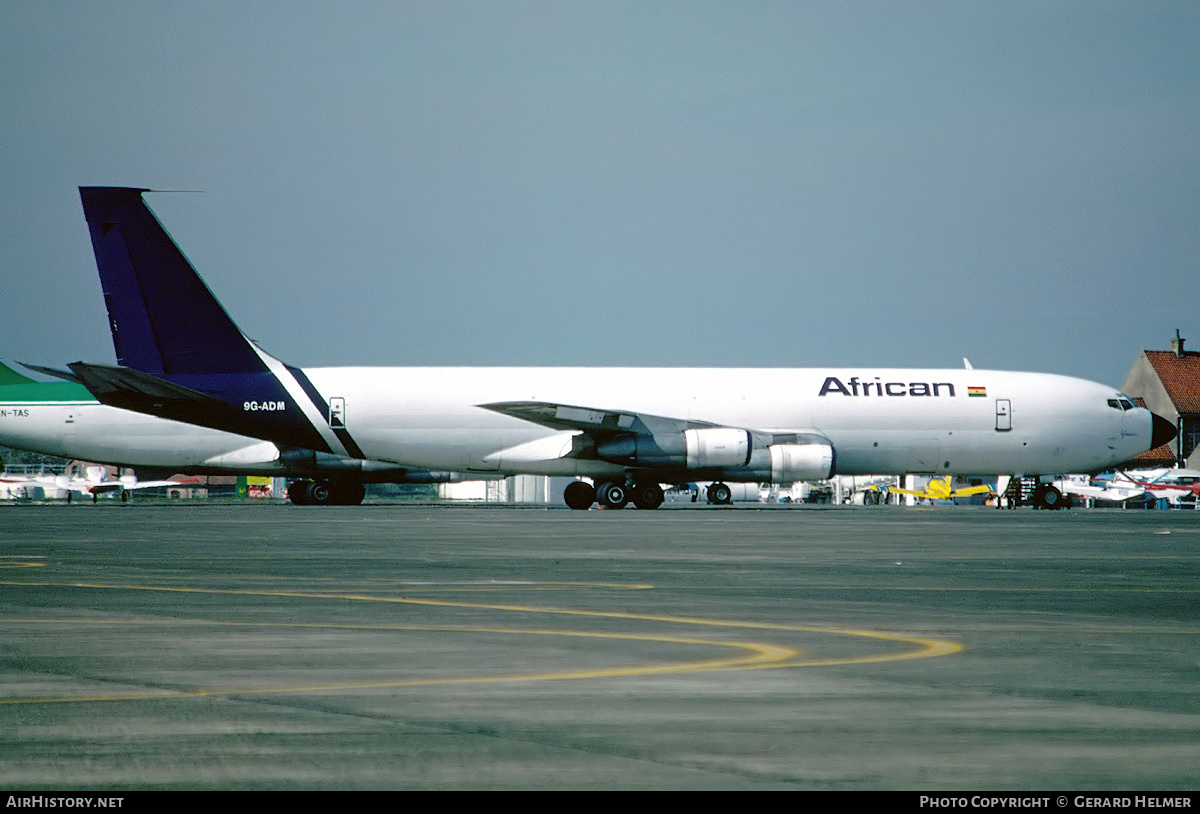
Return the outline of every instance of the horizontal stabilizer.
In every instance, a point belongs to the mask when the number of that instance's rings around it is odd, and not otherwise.
[[[189,402],[198,406],[225,407],[225,402],[203,393],[129,368],[78,362],[68,365],[78,380],[102,403],[143,412],[160,412],[163,404],[173,402]]]
[[[77,384],[82,384],[78,376],[71,372],[42,366],[34,365],[22,362],[21,365],[28,369]],[[26,381],[32,381],[27,378]]]

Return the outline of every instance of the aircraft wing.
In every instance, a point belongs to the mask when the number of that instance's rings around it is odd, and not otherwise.
[[[482,408],[558,431],[556,435],[487,456],[493,458],[527,461],[564,458],[597,459],[624,466],[679,473],[706,470],[717,473],[730,468],[758,468],[773,479],[816,480],[828,477],[833,468],[832,441],[814,430],[757,430],[640,412],[547,402],[522,401],[481,404]]]
[[[56,479],[51,476],[41,476],[32,478],[10,477],[0,477],[0,486],[10,499],[22,495],[26,497],[33,497],[29,490],[37,488],[43,489],[57,487]]]
[[[1126,483],[1130,485],[1139,487],[1151,492],[1188,492],[1200,495],[1200,482],[1184,483],[1175,483],[1166,481],[1167,477],[1171,475],[1172,470],[1166,470],[1161,473],[1148,479],[1136,478],[1125,472],[1117,472],[1121,479],[1113,479],[1112,483]]]
[[[574,430],[581,431],[595,438],[609,438],[641,434],[657,434],[682,431],[698,428],[712,428],[715,424],[657,416],[635,412],[568,405],[555,403],[526,401],[528,402],[503,402],[479,405],[483,408],[557,430]]]
[[[120,485],[124,490],[132,490],[185,485],[180,482],[173,480],[151,480],[145,481],[137,480],[132,482],[122,481]]]
[[[84,481],[73,481],[66,488],[79,493],[95,495],[121,491],[125,488],[122,483],[118,481],[108,481],[97,483],[91,483]]]
[[[1145,491],[1141,489],[1112,489],[1087,485],[1069,484],[1061,490],[1075,497],[1118,503],[1141,497]]]
[[[956,489],[951,492],[951,497],[957,497],[989,493],[994,491],[992,487],[987,485],[979,485],[960,489]]]
[[[710,428],[715,425],[635,412],[546,402],[523,401],[519,402],[501,402],[479,405],[483,408],[558,431],[555,436],[513,449],[497,451],[488,458],[532,460],[546,460],[562,458],[607,458],[614,454],[623,457],[638,456],[639,445],[643,463],[664,465],[670,454],[659,449],[662,439],[683,439],[685,430],[699,428]]]
[[[814,430],[754,430],[717,424],[712,422],[655,415],[641,412],[588,407],[546,402],[525,401],[521,402],[502,402],[478,405],[485,409],[524,420],[553,429],[578,431],[597,439],[617,438],[640,435],[655,436],[666,436],[692,430],[718,429],[752,433],[757,441],[767,444],[829,444],[829,439]]]
[[[167,486],[179,486],[179,482],[170,480],[140,481],[133,478],[123,478],[113,480],[95,481],[77,478],[73,479],[58,479],[54,485],[61,489],[88,495],[100,495],[109,493]]]
[[[923,498],[932,499],[940,497],[927,491],[920,491],[904,489],[899,487],[890,486],[886,488],[889,493],[898,494],[910,495]]]

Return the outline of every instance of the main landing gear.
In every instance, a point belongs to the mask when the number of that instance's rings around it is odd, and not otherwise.
[[[708,486],[706,494],[708,502],[717,505],[728,505],[732,503],[732,491],[726,483],[716,482]]]
[[[288,499],[295,505],[359,505],[365,497],[365,486],[359,481],[322,480],[302,480],[292,481],[287,488]]]
[[[623,509],[631,502],[637,509],[650,510],[659,508],[664,501],[664,493],[661,485],[655,482],[602,481],[593,486],[584,481],[574,481],[567,486],[564,492],[564,501],[569,508],[576,510],[588,510],[594,503],[605,509]],[[706,496],[709,503],[717,505],[728,505],[732,503],[732,489],[724,482],[715,482],[707,487]]]
[[[577,510],[586,510],[596,503],[602,508],[611,509],[621,509],[631,502],[638,508],[648,510],[656,509],[663,503],[664,495],[662,487],[656,482],[630,483],[615,481],[606,481],[598,483],[595,487],[583,481],[574,481],[565,488],[564,499],[569,508]]]

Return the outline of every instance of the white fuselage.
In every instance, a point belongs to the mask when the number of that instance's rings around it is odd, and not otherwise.
[[[5,397],[4,388],[0,388],[0,445],[57,456],[126,466],[168,470],[180,473],[282,473],[279,449],[273,443],[243,436],[109,407],[91,400],[49,401]]]
[[[1116,389],[1085,380],[1049,374],[976,370],[609,368],[313,368],[304,371],[324,397],[339,400],[345,428],[365,457],[430,468],[472,472],[615,476],[629,467],[592,459],[552,455],[533,461],[528,454],[508,463],[500,452],[563,432],[480,407],[497,402],[538,402],[661,416],[728,427],[777,432],[809,431],[829,438],[836,453],[836,474],[904,473],[1035,474],[1099,470],[1127,460],[1149,448],[1153,420],[1147,409],[1113,406]],[[343,451],[326,425],[321,429],[336,453]],[[314,426],[327,419],[313,413]]]

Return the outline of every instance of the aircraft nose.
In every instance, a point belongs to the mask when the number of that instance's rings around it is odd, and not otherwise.
[[[1155,449],[1168,443],[1176,437],[1177,433],[1177,429],[1173,423],[1156,414],[1152,413],[1152,432],[1151,449]]]

